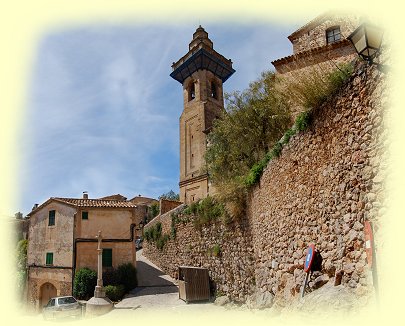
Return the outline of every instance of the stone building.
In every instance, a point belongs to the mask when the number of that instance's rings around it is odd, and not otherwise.
[[[333,69],[340,63],[353,60],[357,55],[355,49],[347,38],[350,34],[359,24],[359,18],[354,15],[349,15],[346,13],[333,13],[329,12],[320,15],[291,34],[288,37],[293,46],[293,54],[273,61],[272,63],[277,73],[286,75],[300,73],[305,70],[316,65],[322,69]]]
[[[227,59],[213,49],[213,42],[208,38],[208,34],[200,25],[193,35],[193,39],[189,45],[189,52],[172,65],[173,72],[169,75],[183,85],[183,92],[184,108],[180,118],[180,201],[189,203],[205,197],[213,191],[208,179],[207,173],[204,169],[204,156],[207,144],[207,134],[210,130],[214,119],[220,116],[224,109],[223,92],[223,84],[234,72],[231,60]]]
[[[129,200],[120,195],[109,196],[98,199],[89,199],[87,194],[83,194],[83,198],[57,198],[53,197],[40,205],[36,205],[28,215],[30,219],[28,255],[28,301],[37,308],[41,307],[48,301],[50,297],[62,295],[71,295],[75,271],[84,267],[97,270],[97,241],[96,236],[99,230],[102,231],[103,243],[103,268],[116,267],[124,263],[130,262],[136,265],[136,249],[133,241],[140,236],[141,229],[140,225],[144,220],[148,211],[148,205],[135,203],[141,201],[139,196]],[[142,197],[143,202],[153,203],[157,201]]]

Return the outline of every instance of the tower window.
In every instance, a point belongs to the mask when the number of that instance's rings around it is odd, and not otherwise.
[[[212,81],[210,87],[211,85],[210,89],[211,87],[211,97],[217,99],[217,87],[215,83],[215,82]]]
[[[327,44],[330,44],[339,41],[341,38],[340,27],[338,26],[334,26],[336,27],[332,27],[326,30],[326,36]]]
[[[190,101],[194,99],[195,97],[195,84],[193,81],[188,88],[188,100]]]

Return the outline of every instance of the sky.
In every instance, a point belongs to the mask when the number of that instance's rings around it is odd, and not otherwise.
[[[169,76],[172,70],[171,65],[186,53],[193,34],[200,23],[205,28],[214,44],[215,50],[233,61],[233,68],[237,71],[224,83],[224,92],[246,89],[250,82],[258,78],[262,71],[274,69],[270,61],[292,54],[292,45],[286,37],[309,20],[303,17],[301,21],[282,25],[272,21],[250,24],[199,22],[174,25],[155,24],[133,25],[126,23],[98,23],[69,26],[48,31],[40,38],[33,58],[28,87],[29,91],[23,131],[18,142],[18,150],[22,157],[19,168],[19,210],[27,215],[35,203],[41,204],[51,197],[66,197],[81,198],[83,191],[88,191],[90,199],[119,193],[129,199],[138,195],[156,198],[160,195],[171,190],[179,193],[179,118],[183,108],[182,85]]]

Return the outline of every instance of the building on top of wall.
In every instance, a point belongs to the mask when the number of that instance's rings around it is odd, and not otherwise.
[[[103,269],[115,268],[124,263],[130,262],[136,265],[136,256],[135,239],[141,236],[141,224],[145,222],[149,206],[134,203],[134,199],[129,200],[125,197],[119,194],[96,199],[89,199],[87,193],[83,193],[83,198],[62,198],[52,197],[40,205],[35,205],[33,209],[28,215],[30,223],[28,235],[29,240],[27,257],[28,273],[28,302],[38,309],[48,302],[50,297],[64,295],[72,295],[72,291],[74,275],[77,270],[84,267],[97,270],[97,237],[98,231],[102,231],[103,263]],[[143,197],[143,201],[152,203],[157,200]]]
[[[300,73],[304,69],[318,65],[323,69],[336,69],[336,65],[353,60],[357,55],[353,46],[347,38],[351,33],[359,24],[359,18],[354,15],[350,15],[343,13],[336,13],[328,12],[317,17],[288,36],[288,38],[293,46],[293,54],[273,61],[272,62],[278,74],[291,74]]]

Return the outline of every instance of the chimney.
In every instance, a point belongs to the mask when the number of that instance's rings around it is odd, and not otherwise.
[[[32,210],[36,210],[34,209],[38,208],[39,204],[36,203],[36,205],[35,203],[32,209]]]
[[[88,193],[89,192],[85,191],[83,193],[83,199],[88,199]]]

